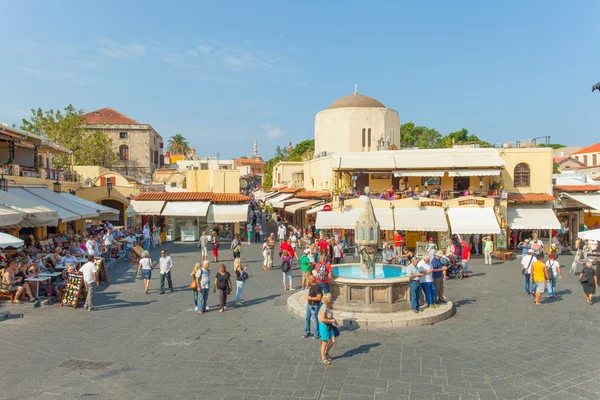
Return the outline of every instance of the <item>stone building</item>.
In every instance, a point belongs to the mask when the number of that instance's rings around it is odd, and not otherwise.
[[[140,123],[107,106],[106,108],[84,114],[84,128],[89,132],[104,132],[113,140],[113,149],[119,156],[121,160],[121,165],[105,166],[126,176],[132,176],[143,181],[151,181],[154,170],[164,165],[163,149],[164,143],[162,138],[150,124]]]

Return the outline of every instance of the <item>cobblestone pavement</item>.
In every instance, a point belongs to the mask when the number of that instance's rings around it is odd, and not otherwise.
[[[248,261],[250,276],[243,298],[247,301],[242,307],[231,306],[226,313],[209,312],[203,316],[194,314],[188,275],[199,255],[194,244],[170,244],[165,247],[173,254],[176,292],[158,295],[158,271],[153,275],[150,294],[144,295],[142,281],[135,277],[135,269],[121,262],[108,270],[112,285],[99,287],[96,312],[48,305],[35,309],[27,305],[12,305],[0,300],[0,310],[10,310],[17,317],[0,321],[1,342],[0,399],[236,399],[260,400],[293,399],[393,400],[402,399],[600,399],[600,375],[595,368],[600,351],[596,344],[600,333],[600,301],[592,306],[586,305],[576,277],[566,276],[558,283],[559,297],[536,308],[531,296],[525,296],[517,260],[485,267],[480,259],[473,262],[471,278],[447,283],[446,295],[456,302],[457,311],[454,317],[437,325],[417,328],[343,331],[331,367],[320,364],[317,341],[302,338],[304,321],[286,310],[286,299],[290,292],[283,292],[280,271],[261,272],[259,260],[259,244],[244,248],[243,258]],[[217,296],[211,293],[208,304],[217,305]],[[156,248],[152,253],[154,260],[159,256]],[[294,274],[297,286],[299,282],[297,269]],[[561,262],[571,262],[566,255]],[[225,262],[232,265],[230,255]]]

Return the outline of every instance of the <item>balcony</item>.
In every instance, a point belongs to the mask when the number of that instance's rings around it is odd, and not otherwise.
[[[79,188],[79,183],[77,174],[70,170],[56,169],[51,169],[27,167],[16,164],[0,164],[0,171],[9,184],[14,185],[27,185],[46,186],[51,188],[53,183],[59,180],[63,185],[63,190],[75,190]]]

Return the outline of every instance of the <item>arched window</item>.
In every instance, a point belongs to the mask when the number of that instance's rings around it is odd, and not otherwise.
[[[366,130],[364,127],[362,130],[362,146],[363,148],[366,147]]]
[[[121,145],[119,148],[119,155],[121,160],[124,161],[128,161],[129,159],[129,149],[127,145]]]
[[[366,241],[366,230],[363,226],[363,228],[361,228],[361,234],[363,242],[365,239]]]
[[[374,229],[375,228],[371,227],[369,233],[369,237],[370,235],[369,239],[370,241],[374,241],[375,239],[374,233]]]
[[[367,147],[371,148],[371,128],[368,128],[368,142]]]
[[[514,174],[514,187],[530,187],[530,169],[528,165],[524,163],[520,163],[515,167]]]

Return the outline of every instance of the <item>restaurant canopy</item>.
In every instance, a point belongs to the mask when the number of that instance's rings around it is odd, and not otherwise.
[[[292,198],[293,199],[289,199],[275,202],[276,201],[271,202],[271,207],[276,208],[282,209],[291,204],[304,202],[305,200],[304,199]]]
[[[586,231],[578,232],[578,237],[585,240],[591,240],[600,241],[600,229],[596,229],[594,230],[590,230]]]
[[[317,212],[315,227],[318,229],[354,229],[357,221],[363,209],[361,208],[352,208],[344,211],[321,211]],[[379,224],[381,230],[394,230],[394,220],[391,208],[374,208],[375,217]]]
[[[9,208],[0,206],[0,227],[18,226],[24,218],[26,214],[24,212]]]
[[[198,217],[206,217],[209,209],[210,203],[209,201],[168,201],[165,206],[161,214],[161,215],[166,216],[173,216]]]
[[[100,215],[95,207],[91,208],[72,200],[72,198],[67,198],[45,187],[24,187],[23,189],[31,193],[56,205],[66,209],[73,213],[79,215],[82,219],[96,218]]]
[[[508,225],[512,229],[517,229],[521,230],[525,229],[529,230],[546,229],[560,229],[561,225],[552,209],[552,204],[509,204],[508,209]]]
[[[299,210],[310,207],[316,204],[321,202],[321,200],[305,200],[305,201],[298,203],[293,204],[285,207],[285,212],[294,213]]]
[[[19,224],[19,226],[24,227],[49,226],[57,226],[59,217],[58,212],[54,209],[49,208],[23,198],[12,194],[13,188],[11,187],[8,192],[0,191],[0,205],[15,210],[26,213],[23,219]]]
[[[600,193],[577,193],[579,194],[564,193],[563,195],[583,204],[591,209],[600,211]]]
[[[459,177],[482,176],[499,176],[501,172],[501,169],[459,169],[455,170],[452,170],[447,173],[451,177]]]
[[[208,223],[231,223],[244,222],[248,220],[248,204],[211,204],[208,210]]]
[[[31,203],[56,211],[59,219],[63,222],[70,222],[81,219],[81,215],[75,213],[55,204],[24,189],[20,187],[10,187],[10,194],[23,199],[30,203]]]
[[[74,201],[85,206],[96,210],[99,214],[99,218],[103,220],[117,221],[119,218],[120,211],[116,209],[109,207],[90,201],[69,193],[61,193],[62,196],[66,197],[69,201]]]
[[[419,207],[417,208],[395,208],[394,211],[396,229],[406,231],[423,231],[446,232],[448,231],[448,226],[445,213],[443,207]]]
[[[18,248],[23,246],[25,242],[21,239],[8,234],[0,232],[0,247],[2,248],[11,247]]]
[[[273,197],[268,200],[267,201],[268,204],[272,204],[275,202],[279,202],[287,199],[294,196],[294,194],[292,193],[281,193]]]
[[[126,211],[125,210],[126,215],[134,216],[149,215],[161,215],[161,212],[166,201],[144,200],[131,200],[129,205]]]
[[[455,234],[500,234],[501,232],[496,216],[492,207],[461,207],[457,208],[448,208],[448,216],[452,233]]]

